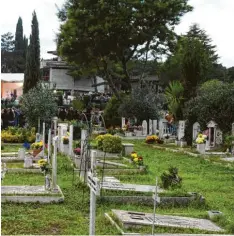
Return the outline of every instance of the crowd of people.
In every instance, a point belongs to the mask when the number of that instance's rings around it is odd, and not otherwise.
[[[2,109],[1,114],[1,128],[4,129],[8,128],[10,126],[24,126],[25,122],[24,117],[20,109],[14,107],[12,108],[6,108]]]

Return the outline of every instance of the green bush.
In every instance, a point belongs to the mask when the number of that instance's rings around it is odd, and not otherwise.
[[[97,142],[97,147],[100,151],[101,150],[111,153],[120,153],[122,149],[121,137],[114,136],[110,134],[106,134],[104,135],[100,135],[95,138],[95,139]]]
[[[110,153],[120,153],[122,149],[122,147],[121,138],[116,136],[110,136],[104,135],[103,144],[103,150]]]

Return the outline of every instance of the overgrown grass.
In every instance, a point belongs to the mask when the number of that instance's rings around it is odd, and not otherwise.
[[[24,168],[24,163],[22,162],[7,162],[6,164],[7,168]]]
[[[171,166],[176,166],[179,170],[179,174],[183,179],[183,187],[184,191],[201,193],[206,199],[206,205],[202,206],[195,204],[190,205],[187,207],[157,207],[157,214],[167,214],[201,218],[208,218],[207,214],[207,210],[218,210],[223,212],[224,216],[217,220],[217,224],[226,229],[228,233],[234,233],[234,165],[230,164],[229,166],[198,158],[178,153],[172,153],[155,149],[150,146],[146,146],[140,141],[130,141],[135,144],[134,150],[144,157],[144,162],[148,167],[148,174],[120,175],[117,178],[126,183],[150,184],[155,185],[155,178],[160,175]],[[64,194],[65,198],[65,202],[60,204],[20,204],[6,203],[2,204],[2,234],[13,235],[19,234],[62,235],[87,235],[89,222],[89,188],[80,183],[72,184],[73,170],[70,161],[67,157],[59,155],[58,160],[58,183]],[[96,225],[96,234],[103,235],[119,235],[119,232],[104,217],[104,212],[109,212],[113,209],[118,209],[143,212],[151,212],[154,210],[150,206],[127,204],[101,203],[97,200]],[[43,175],[33,173],[15,174],[7,173],[3,184],[19,185],[28,184],[35,185],[44,183]],[[184,229],[164,228],[156,227],[155,233],[159,233],[188,232]],[[198,233],[201,231],[195,230],[188,230],[192,233]],[[152,233],[147,229],[143,229],[144,233]]]

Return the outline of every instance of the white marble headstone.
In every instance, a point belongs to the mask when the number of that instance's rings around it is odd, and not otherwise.
[[[147,135],[148,133],[147,126],[147,122],[145,119],[142,123],[143,131],[143,135]]]
[[[197,122],[196,121],[193,125],[193,140],[195,140],[197,138],[198,134],[200,131],[200,124]]]
[[[152,122],[153,122],[150,118],[149,120],[149,134],[152,135],[153,131],[153,126]]]
[[[122,117],[121,123],[122,121],[122,127],[121,125],[122,129],[125,125],[125,117]]]
[[[184,120],[180,120],[179,122],[178,133],[178,140],[179,140],[184,137],[185,133],[185,121]]]
[[[152,133],[155,134],[156,134],[157,126],[157,120],[153,120],[152,125]]]

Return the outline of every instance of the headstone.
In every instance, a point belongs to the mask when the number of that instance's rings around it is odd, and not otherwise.
[[[147,122],[145,119],[142,123],[143,130],[143,134],[144,136],[148,134],[147,126]]]
[[[23,159],[25,158],[25,149],[24,148],[20,148],[18,151],[18,158]]]
[[[155,134],[156,134],[157,128],[157,120],[153,120],[152,127],[152,133]]]
[[[152,135],[153,133],[153,123],[152,125],[153,122],[150,118],[149,120],[149,134]]]
[[[178,139],[180,142],[181,138],[183,138],[185,134],[185,121],[184,120],[180,120],[179,122],[178,133]]]
[[[51,129],[49,129],[48,134],[48,158],[47,156],[48,162],[50,162],[51,148]]]
[[[53,139],[54,153],[53,152],[52,167],[52,190],[56,191],[58,190],[57,181],[57,152],[58,142],[58,138],[56,135]]]
[[[54,136],[57,136],[57,123],[58,119],[59,118],[55,117],[53,119],[54,128],[53,126],[54,132]]]
[[[200,124],[197,122],[196,121],[193,125],[193,140],[195,140],[197,138],[198,134],[200,131]]]
[[[32,158],[28,157],[25,157],[24,160],[24,168],[30,168],[34,165],[33,164]]]
[[[124,143],[122,144],[123,150],[123,154],[127,156],[131,154],[133,152],[134,144],[128,143]]]
[[[40,142],[41,141],[41,137],[40,133],[36,133],[36,142]]]
[[[61,128],[59,125],[58,130],[58,149],[60,152],[61,148],[61,138],[62,140],[61,132]],[[55,137],[56,137],[56,136],[55,135]]]
[[[218,127],[216,130],[215,144],[217,145],[221,145],[223,141],[222,132]]]
[[[69,130],[69,151],[68,155],[70,155],[72,157],[74,155],[73,148],[73,125],[70,125]]]
[[[43,122],[43,141],[42,139],[43,143],[43,145],[42,154],[44,158],[45,152],[45,122]]]
[[[217,123],[212,120],[210,122],[209,121],[207,125],[208,131],[208,143],[210,148],[211,148],[215,147],[216,143],[216,135],[217,125],[218,127]]]
[[[81,159],[80,174],[81,180],[82,178],[85,182],[87,178],[87,171],[88,165],[87,154],[88,138],[87,140],[88,136],[88,131],[86,130],[81,130]]]
[[[122,123],[121,127],[123,128],[125,125],[125,119],[126,118],[122,117]]]
[[[166,131],[165,129],[166,129],[168,122],[166,119],[160,119],[159,122],[159,137],[162,138],[163,138],[163,136]]]

